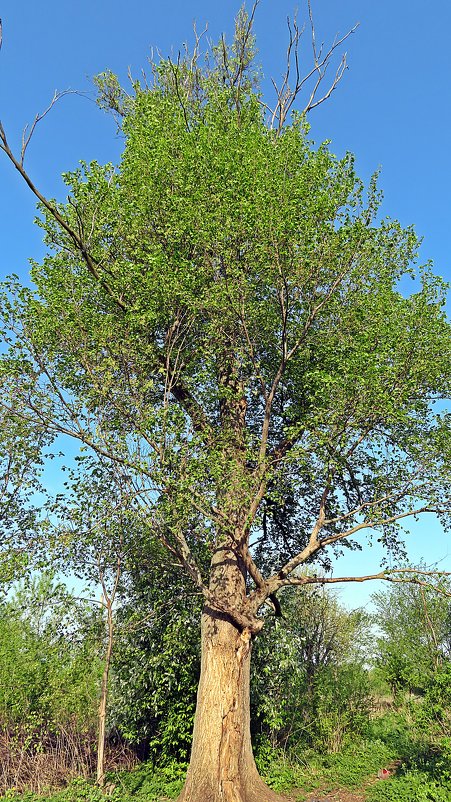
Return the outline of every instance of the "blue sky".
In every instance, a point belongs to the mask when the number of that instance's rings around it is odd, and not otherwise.
[[[381,167],[380,183],[385,195],[383,214],[398,218],[404,224],[413,224],[424,238],[421,259],[433,259],[436,271],[451,280],[451,110],[450,101],[451,69],[451,4],[438,0],[429,12],[421,0],[341,0],[312,0],[318,39],[328,43],[338,31],[341,35],[359,21],[361,26],[346,44],[349,68],[332,98],[310,116],[312,138],[318,141],[329,139],[334,153],[355,152],[359,174],[367,180],[374,170]],[[222,31],[230,35],[239,2],[176,1],[130,0],[125,4],[112,0],[43,0],[0,0],[0,15],[3,21],[3,45],[0,54],[0,117],[12,143],[19,145],[23,126],[46,107],[55,89],[92,90],[92,76],[108,67],[125,81],[128,67],[136,76],[145,65],[152,45],[166,55],[192,37],[192,23],[195,19],[200,30],[208,20],[210,37],[217,39]],[[65,98],[40,125],[29,149],[27,168],[45,194],[64,198],[60,174],[75,167],[79,160],[117,161],[122,146],[112,119],[98,111],[93,101],[73,95]],[[43,253],[40,230],[33,226],[34,199],[6,160],[0,158],[0,275],[16,272],[25,278],[28,258],[39,259]],[[255,30],[268,98],[271,76],[278,80],[285,67],[286,17],[293,14],[295,4],[286,0],[262,0],[257,12]],[[428,521],[418,527],[412,557],[416,560],[430,550],[433,559],[446,558],[442,567],[451,569],[447,537]],[[378,554],[371,561],[358,554],[344,565],[343,572],[377,570]],[[352,598],[358,602],[367,597],[370,589],[353,586]],[[310,64],[310,40],[305,34],[304,63]],[[304,19],[305,5],[299,0],[299,19]]]

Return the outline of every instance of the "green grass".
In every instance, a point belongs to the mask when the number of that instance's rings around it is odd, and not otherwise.
[[[367,802],[451,802],[451,785],[447,783],[443,785],[442,781],[432,779],[428,773],[412,770],[379,783],[368,790]]]
[[[451,738],[443,738],[432,745],[419,742],[414,749],[406,756],[406,760],[393,777],[371,788],[368,794],[368,802],[451,802]]]
[[[397,757],[396,751],[381,740],[376,739],[361,742],[357,745],[348,747],[340,753],[331,755],[324,755],[308,750],[288,757],[272,755],[267,749],[257,755],[257,764],[260,772],[269,786],[278,792],[290,791],[294,788],[306,793],[320,789],[326,792],[339,788],[346,789],[357,789],[381,768]]]
[[[451,738],[427,739],[409,728],[401,716],[390,714],[375,722],[366,739],[333,755],[320,754],[311,750],[300,750],[295,754],[275,755],[267,745],[261,745],[256,757],[259,770],[268,784],[277,792],[289,792],[296,788],[300,802],[311,792],[320,791],[326,794],[339,789],[346,790],[365,788],[367,802],[451,802]],[[116,786],[108,798],[113,802],[158,802],[162,799],[175,799],[182,789],[187,766],[174,763],[156,767],[149,764],[142,764],[132,771],[110,774],[106,780]],[[32,793],[18,794],[12,790],[0,798],[0,802],[105,802],[105,795],[91,782],[76,780],[65,789],[38,796]],[[378,771],[396,760],[401,762],[395,774],[387,780],[374,781]]]

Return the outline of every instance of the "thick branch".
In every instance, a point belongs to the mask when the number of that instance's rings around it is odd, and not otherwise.
[[[450,512],[451,510],[438,507],[423,506],[421,507],[380,519],[367,520],[353,527],[345,532],[336,534],[322,539],[311,536],[307,546],[290,560],[269,580],[270,584],[275,583],[275,587],[279,587],[284,584],[287,577],[299,566],[304,563],[318,551],[335,542],[346,539],[364,529],[372,529],[394,523],[407,517],[411,517],[419,515],[423,513],[437,513]],[[312,535],[314,534],[317,528],[316,523]]]

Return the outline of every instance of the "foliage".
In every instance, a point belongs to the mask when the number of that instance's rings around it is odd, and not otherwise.
[[[0,689],[0,718],[3,726],[26,725],[39,730],[40,725],[62,727],[73,719],[77,719],[80,729],[89,728],[95,720],[95,714],[101,666],[97,651],[96,639],[98,623],[92,609],[77,602],[60,583],[55,582],[50,575],[43,575],[18,589],[11,599],[0,607]]]
[[[133,558],[135,566],[131,571],[127,597],[119,611],[112,694],[113,698],[110,720],[127,740],[161,761],[173,757],[185,761],[189,753],[198,679],[200,668],[200,652],[199,621],[202,602],[197,594],[193,594],[190,582],[184,581],[174,569],[164,565],[160,549],[154,546],[152,550],[145,550]]]
[[[423,694],[427,691],[436,673],[451,657],[451,604],[448,596],[430,589],[406,584],[399,584],[390,587],[388,591],[374,594],[372,599],[376,609],[374,621],[380,633],[377,643],[376,661],[381,673],[396,694],[408,690],[414,690]],[[441,589],[446,592],[450,589],[443,579]]]
[[[19,401],[15,396],[15,380],[11,376],[0,381],[0,392],[3,402],[0,406],[0,423],[1,437],[0,460],[0,524],[2,532],[0,544],[0,595],[6,593],[13,582],[22,576],[26,575],[31,566],[39,564],[39,559],[42,555],[40,528],[43,524],[37,501],[38,493],[43,499],[42,473],[44,460],[53,458],[47,447],[52,438],[42,425],[30,422],[22,417],[23,410]],[[7,401],[11,406],[6,411],[4,405]],[[15,414],[10,414],[12,408]]]
[[[449,738],[451,737],[451,663],[448,661],[435,672],[430,681],[426,690],[423,701],[421,705],[413,705],[412,714],[416,723],[423,731],[430,732],[435,732],[439,736]]]
[[[273,748],[295,749],[301,743],[328,751],[336,751],[363,731],[368,723],[369,705],[369,685],[363,666],[365,641],[369,624],[368,617],[360,611],[349,612],[339,604],[335,597],[323,589],[307,588],[286,592],[282,599],[282,618],[271,618],[255,645],[253,657],[252,708],[255,732],[271,741]]]
[[[43,575],[20,587],[0,608],[0,789],[29,787],[39,790],[46,784],[58,786],[77,774],[90,775],[95,753],[95,725],[97,713],[99,685],[102,667],[99,655],[99,622],[96,613],[86,604],[81,603],[50,575]]]
[[[448,802],[451,792],[451,753],[449,739],[445,739],[433,745],[425,745],[417,750],[417,754],[412,754],[403,762],[398,770],[387,780],[369,789],[368,798],[370,802],[389,802],[397,800],[404,802]]]
[[[427,773],[415,772],[408,772],[402,777],[386,780],[370,789],[368,795],[368,802],[448,802],[450,797],[451,785],[446,786],[441,783],[431,779]]]

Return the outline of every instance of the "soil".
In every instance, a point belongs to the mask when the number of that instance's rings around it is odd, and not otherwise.
[[[328,791],[318,789],[304,797],[305,792],[298,796],[295,790],[287,798],[287,802],[311,802],[365,802],[366,798],[366,788],[374,781],[366,782],[364,787],[354,791],[344,790]],[[379,781],[375,778],[374,782]]]

